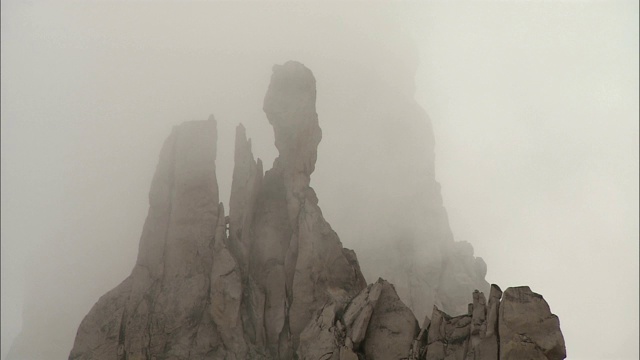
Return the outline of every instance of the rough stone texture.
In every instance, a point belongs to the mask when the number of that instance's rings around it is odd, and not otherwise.
[[[254,215],[253,209],[255,208],[257,199],[257,193],[261,186],[263,178],[263,166],[260,159],[254,160],[251,147],[251,139],[247,140],[245,129],[241,123],[236,129],[234,160],[234,168],[230,202],[229,227],[229,243],[234,254],[237,260],[243,262],[240,264],[245,273],[247,270],[247,262],[251,240],[254,236],[252,226]],[[246,229],[243,235],[242,231]]]
[[[332,302],[317,312],[313,319],[302,332],[300,335],[300,344],[297,351],[298,358],[302,360],[321,359],[341,359],[342,355],[341,344],[344,345],[344,329],[340,327],[337,317],[337,304]]]
[[[150,207],[140,243],[138,260],[129,278],[116,288],[101,298],[81,323],[70,359],[128,358],[225,359],[263,358],[291,359],[298,347],[300,335],[315,313],[330,302],[345,304],[366,286],[354,252],[343,248],[337,235],[322,216],[315,193],[309,184],[315,165],[321,133],[315,108],[315,79],[311,71],[299,63],[289,62],[281,66],[276,65],[264,103],[264,110],[274,129],[276,145],[280,153],[272,169],[263,174],[261,160],[255,161],[243,127],[239,126],[236,133],[235,163],[229,218],[225,217],[223,206],[219,203],[215,169],[216,137],[215,120],[185,123],[175,128],[163,147],[150,192]]]
[[[484,293],[477,291],[473,293],[473,302],[469,307],[469,314],[452,317],[435,307],[430,324],[422,329],[428,328],[426,355],[422,349],[423,339],[419,335],[413,348],[412,359],[447,360],[546,359],[564,359],[566,355],[563,337],[559,327],[558,317],[550,313],[548,305],[540,295],[534,293],[527,287],[510,288],[505,291],[504,298],[500,301],[503,294],[499,287],[493,283],[488,303],[485,303]]]
[[[365,337],[374,309],[376,306],[382,290],[381,282],[379,281],[378,283],[370,285],[354,298],[345,312],[343,319],[347,329],[347,335],[355,348],[359,348]]]
[[[486,307],[486,301],[485,297],[483,293],[476,290],[473,293],[473,301],[471,309],[472,316],[471,335],[471,345],[474,346],[478,344],[481,339],[485,337],[487,324],[486,323],[487,310]]]
[[[498,315],[502,290],[496,285],[492,283],[488,303],[485,305],[482,300],[484,300],[484,294],[480,292],[474,292],[473,317],[473,325],[471,335],[471,346],[466,359],[471,360],[482,360],[497,359],[499,351],[498,348]],[[482,313],[485,317],[482,322]]]
[[[149,196],[150,209],[141,237],[137,262],[129,278],[100,298],[80,325],[69,359],[245,359],[382,360],[405,359],[419,360],[512,359],[525,357],[564,358],[564,344],[557,320],[542,297],[525,288],[508,289],[501,304],[502,290],[493,284],[488,302],[482,292],[475,290],[466,315],[451,317],[434,305],[431,319],[425,315],[421,329],[414,315],[391,283],[381,279],[367,287],[354,251],[345,248],[323,216],[314,190],[310,186],[310,174],[314,171],[321,132],[315,107],[315,79],[311,71],[298,62],[275,66],[263,109],[274,128],[275,144],[279,152],[272,168],[263,174],[262,161],[254,159],[244,126],[236,129],[235,162],[228,217],[219,199],[215,169],[216,143],[216,121],[212,117],[206,121],[187,122],[175,128],[163,146]],[[426,245],[434,252],[410,259],[397,275],[415,309],[436,302],[456,311],[463,308],[462,292],[474,285],[483,285],[486,267],[481,259],[474,257],[470,244],[452,241],[441,202],[434,204],[429,233],[436,239]]]
[[[216,328],[221,330],[220,335],[225,348],[238,359],[245,358],[248,350],[243,338],[243,331],[240,312],[243,295],[243,288],[241,272],[238,264],[225,243],[225,235],[226,227],[223,207],[220,203],[218,221],[213,249],[213,264],[210,278],[211,282],[209,296],[210,305],[209,311]]]
[[[399,298],[393,286],[389,283],[385,281],[378,281],[382,288],[369,323],[363,344],[362,346],[367,359],[376,360],[387,360],[403,359],[407,357],[409,353],[413,342],[420,330],[419,326],[415,317],[411,311]]]
[[[464,360],[469,345],[472,316],[468,314],[454,317],[451,317],[434,306],[431,322],[428,334],[426,357],[427,360],[438,360],[447,359]]]
[[[393,286],[383,279],[379,279],[376,283],[369,285],[347,304],[333,299],[330,304],[317,313],[313,321],[302,331],[297,356],[301,359],[405,359],[411,354],[413,344],[420,329],[413,314],[399,298]]]
[[[149,195],[150,208],[141,238],[137,262],[130,276],[122,283],[99,300],[80,325],[70,359],[92,359],[111,358],[126,359],[162,357],[185,358],[189,356],[205,358],[212,352],[219,354],[225,353],[219,333],[214,329],[210,320],[209,288],[211,284],[212,264],[215,244],[216,226],[221,215],[215,171],[216,139],[216,121],[211,117],[208,121],[188,122],[176,127],[164,144]],[[222,252],[216,256],[224,257]]]
[[[299,336],[316,311],[337,297],[352,298],[366,285],[354,253],[343,248],[337,235],[323,217],[314,191],[309,185],[317,155],[317,146],[321,137],[315,105],[316,94],[314,77],[310,70],[300,63],[289,62],[281,66],[276,64],[263,107],[270,122],[274,127],[275,143],[280,153],[272,168],[260,179],[260,163],[247,156],[234,171],[234,184],[252,184],[249,191],[233,189],[230,225],[231,241],[237,238],[242,250],[238,255],[247,254],[244,282],[256,284],[250,288],[250,297],[264,299],[264,314],[258,313],[263,309],[247,299],[245,324],[264,324],[264,329],[257,328],[253,333],[263,335],[264,341],[255,336],[257,342],[265,341],[272,357],[290,358],[298,346]],[[245,146],[237,146],[242,154],[250,153]],[[243,133],[236,137],[240,143],[245,143]]]
[[[500,360],[513,359],[547,359],[551,360],[562,359],[566,357],[565,343],[560,329],[558,317],[551,313],[549,306],[542,296],[533,292],[526,286],[507,288],[504,293],[499,312]]]

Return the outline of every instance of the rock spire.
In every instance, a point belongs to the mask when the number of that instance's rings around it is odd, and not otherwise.
[[[420,326],[411,308],[404,303],[392,283],[382,279],[367,286],[354,251],[344,248],[338,236],[324,218],[310,182],[317,158],[317,147],[322,137],[315,106],[316,92],[314,75],[304,65],[292,61],[274,67],[263,108],[273,128],[279,154],[270,170],[264,172],[261,159],[255,159],[243,125],[236,127],[235,161],[228,217],[219,199],[215,167],[217,134],[215,119],[187,122],[175,127],[163,146],[149,196],[149,211],[141,237],[137,262],[131,273],[120,285],[101,297],[81,323],[69,360],[131,359],[250,359],[377,360],[512,359],[529,358],[564,359],[565,349],[557,318],[542,297],[526,287],[509,288],[504,293],[493,284],[487,300],[482,291],[474,291],[466,314],[451,317],[436,306]],[[466,243],[455,243],[438,240],[438,262],[431,266],[440,273],[439,301],[484,280],[484,274]],[[416,291],[410,299],[420,301]]]
[[[150,191],[150,208],[141,239],[138,260],[131,274],[124,282],[101,298],[80,325],[70,359],[93,359],[110,358],[115,354],[121,358],[246,358],[291,359],[298,347],[300,335],[318,309],[337,297],[352,298],[366,286],[354,252],[343,247],[337,235],[323,218],[315,192],[310,186],[310,176],[314,169],[321,133],[315,108],[315,79],[309,69],[296,61],[275,67],[263,107],[276,135],[276,146],[280,153],[272,169],[263,174],[262,162],[253,158],[250,141],[241,125],[236,129],[235,163],[228,220],[219,201],[215,168],[216,120],[188,122],[176,127],[165,143]]]

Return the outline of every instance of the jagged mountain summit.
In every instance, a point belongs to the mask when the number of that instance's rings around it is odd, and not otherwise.
[[[354,251],[344,248],[338,236],[323,217],[315,191],[309,186],[322,136],[316,111],[316,81],[311,71],[296,61],[274,66],[263,109],[274,130],[278,155],[271,169],[263,173],[262,161],[255,159],[242,124],[236,128],[235,163],[228,216],[219,200],[215,166],[217,132],[215,119],[190,122],[175,127],[164,144],[149,195],[150,208],[140,242],[138,258],[131,275],[117,287],[101,297],[81,323],[69,359],[431,359],[563,359],[566,354],[558,320],[541,296],[524,287],[507,289],[504,294],[494,285],[487,303],[482,292],[476,291],[465,315],[451,317],[436,307],[420,326],[411,308],[402,301],[393,284],[381,279],[368,287]],[[461,250],[458,257],[446,255],[447,261],[434,264],[441,279],[439,294],[448,294],[456,303],[465,302],[459,295],[459,288],[466,289],[472,276],[452,276],[474,272],[473,255]]]

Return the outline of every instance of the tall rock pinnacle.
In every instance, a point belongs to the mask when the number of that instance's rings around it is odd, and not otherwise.
[[[430,321],[427,317],[421,328],[410,307],[404,304],[394,285],[382,278],[367,287],[354,251],[342,247],[339,237],[323,217],[315,191],[310,186],[310,176],[315,166],[318,145],[322,137],[315,105],[316,93],[314,76],[303,64],[291,62],[275,67],[264,103],[264,111],[273,128],[279,155],[271,169],[263,173],[262,161],[255,159],[244,126],[236,127],[235,160],[228,218],[219,200],[215,166],[217,133],[215,119],[187,122],[175,127],[163,146],[149,196],[149,211],[140,241],[138,258],[130,276],[114,289],[101,297],[81,323],[69,360],[133,359],[330,360],[359,359],[380,360],[469,359],[513,359],[523,354],[543,354],[553,360],[564,358],[564,344],[558,320],[541,297],[526,288],[507,289],[504,300],[500,304],[501,291],[494,285],[487,304],[483,293],[476,291],[468,314],[452,317],[435,307]],[[453,270],[457,277],[476,271],[465,268],[474,256],[462,244],[445,257],[442,273]],[[439,287],[452,283],[455,291],[473,283],[455,281],[442,274]],[[532,313],[522,317],[522,308]]]
[[[316,92],[314,75],[302,64],[290,61],[281,66],[275,65],[263,108],[274,129],[276,146],[280,152],[272,169],[266,172],[263,178],[257,177],[236,162],[232,194],[239,194],[232,200],[230,232],[247,251],[248,256],[245,276],[248,280],[250,292],[247,318],[264,318],[265,328],[255,328],[255,334],[263,333],[271,355],[286,359],[297,348],[300,334],[316,310],[322,307],[335,291],[354,297],[366,285],[353,251],[343,248],[337,235],[324,219],[318,206],[316,194],[310,186],[310,175],[314,170],[321,133],[315,106]],[[241,144],[246,144],[243,128],[238,127],[236,140]],[[252,190],[244,192],[244,199],[236,188],[250,184]],[[266,304],[264,314],[254,311],[262,301]],[[246,154],[247,145],[236,145],[236,151]],[[242,163],[254,167],[252,159]],[[235,218],[241,216],[245,219],[242,223]],[[246,205],[236,207],[236,203]]]
[[[141,237],[137,262],[130,276],[100,299],[80,324],[70,359],[116,359],[150,358],[170,353],[179,358],[191,353],[195,357],[206,354],[220,335],[213,325],[208,314],[210,278],[213,261],[213,241],[218,221],[225,218],[218,203],[218,190],[215,172],[216,122],[212,117],[206,121],[188,122],[175,127],[163,146],[149,195],[149,211]],[[195,340],[207,333],[207,342]]]
[[[268,90],[264,100],[263,108],[269,121],[274,128],[275,138],[275,144],[280,154],[279,158],[286,169],[293,172],[306,174],[307,178],[314,170],[317,157],[317,147],[322,137],[322,132],[318,124],[318,116],[316,112],[316,81],[311,71],[299,62],[290,61],[282,65],[275,65]],[[304,186],[308,186],[308,180]]]
[[[318,206],[315,192],[309,187],[321,134],[315,109],[315,80],[310,70],[299,63],[290,62],[276,67],[265,100],[264,109],[274,129],[279,156],[272,169],[263,174],[262,161],[254,159],[244,126],[239,125],[236,131],[235,163],[229,217],[225,217],[223,205],[219,203],[215,168],[216,120],[188,122],[176,127],[164,144],[150,191],[150,208],[140,242],[138,260],[131,274],[124,282],[101,298],[80,325],[70,359],[127,359],[140,358],[211,359],[290,359],[295,356],[300,334],[324,305],[339,298],[345,301],[356,296],[366,285],[353,251],[343,248],[337,235],[324,219]]]

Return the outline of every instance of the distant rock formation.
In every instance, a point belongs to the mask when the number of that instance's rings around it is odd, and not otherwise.
[[[235,163],[228,217],[219,201],[215,167],[217,133],[215,120],[188,122],[176,127],[163,146],[149,196],[150,208],[140,242],[138,258],[131,275],[117,287],[101,297],[81,323],[69,359],[314,359],[333,360],[362,359],[508,359],[533,358],[564,359],[564,343],[558,321],[542,298],[525,287],[507,289],[503,298],[499,288],[492,285],[488,303],[482,292],[475,291],[466,315],[451,317],[435,306],[430,320],[427,316],[421,327],[411,309],[402,301],[393,284],[381,279],[367,287],[354,251],[342,247],[341,241],[324,218],[309,180],[316,163],[317,147],[322,137],[315,106],[316,96],[315,79],[311,71],[297,61],[275,66],[263,108],[274,130],[279,157],[264,175],[262,161],[254,159],[243,125],[236,128]],[[434,248],[436,255],[424,259],[425,265],[416,266],[402,287],[415,304],[452,301],[448,308],[459,309],[462,291],[484,282],[485,263],[474,258],[469,244],[453,242],[441,221],[442,202],[435,204],[437,229],[445,233]],[[412,282],[422,276],[439,279],[429,287]],[[419,300],[426,291],[430,299]]]
[[[420,320],[429,314],[434,304],[448,313],[466,313],[468,294],[476,289],[487,292],[490,286],[486,280],[487,266],[482,258],[474,256],[474,250],[471,244],[465,241],[455,241],[443,202],[440,184],[436,181],[435,166],[435,143],[430,120],[426,113],[414,99],[412,94],[405,94],[405,99],[391,99],[384,105],[394,109],[393,118],[386,119],[395,130],[387,136],[403,139],[392,149],[400,154],[391,163],[375,164],[382,169],[384,180],[371,180],[376,185],[384,210],[375,211],[371,220],[376,222],[376,227],[362,230],[369,236],[382,236],[386,241],[375,241],[376,247],[358,246],[357,250],[365,276],[372,278],[382,277],[394,284],[400,297],[413,311]],[[383,188],[385,182],[405,189]],[[416,136],[411,133],[424,127],[425,131]],[[363,167],[373,165],[363,163]]]

